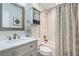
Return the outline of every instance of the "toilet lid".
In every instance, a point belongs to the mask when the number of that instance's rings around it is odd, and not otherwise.
[[[51,52],[51,49],[49,47],[45,46],[40,46],[40,50],[46,52]]]

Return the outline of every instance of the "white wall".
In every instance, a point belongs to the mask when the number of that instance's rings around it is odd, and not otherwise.
[[[13,37],[14,33],[17,33],[19,35],[25,32],[23,31],[0,31],[0,37],[9,37],[7,36]],[[1,38],[1,40],[2,40],[2,39]]]
[[[51,11],[48,15],[48,38],[54,45],[55,41],[55,18],[54,17],[55,15],[53,11]]]
[[[48,36],[47,34],[49,33],[47,32],[48,30],[48,26],[47,22],[48,18],[47,20],[47,14],[44,12],[43,11],[40,15],[40,38],[41,38],[40,42],[44,42],[44,37],[45,35],[47,39]],[[49,40],[49,39],[48,38],[48,40]]]
[[[26,18],[25,22],[26,26],[25,24],[25,29],[27,29],[27,20],[29,19],[28,14],[29,9],[32,7],[36,8],[37,10],[42,11],[44,9],[40,7],[39,4],[35,3],[28,3],[27,5],[26,3],[25,10],[26,10],[25,15],[26,13],[25,20]],[[40,25],[32,24],[31,27],[31,33],[30,37],[39,38],[40,34]]]
[[[56,24],[55,21],[56,23],[55,13],[56,15],[55,11],[57,10],[53,9],[48,13],[48,38],[50,42],[51,43],[53,48],[52,51],[54,54],[52,55],[55,55],[55,36],[56,28],[55,30],[56,26],[55,28]]]

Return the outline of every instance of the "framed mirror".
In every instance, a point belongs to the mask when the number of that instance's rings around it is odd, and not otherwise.
[[[13,3],[1,3],[0,6],[0,30],[24,30],[24,7],[21,6],[17,4]]]

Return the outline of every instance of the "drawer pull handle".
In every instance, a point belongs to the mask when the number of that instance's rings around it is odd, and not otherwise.
[[[14,57],[16,55],[16,51],[15,50],[12,54]]]
[[[30,47],[32,48],[34,46],[31,45]]]

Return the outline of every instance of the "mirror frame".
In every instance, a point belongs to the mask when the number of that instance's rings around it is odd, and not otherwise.
[[[2,26],[2,9],[0,9],[0,17],[1,15],[0,20],[0,31],[15,31],[24,30],[25,25],[24,27],[25,14],[25,10],[24,7],[19,5],[16,3],[9,3],[17,7],[22,8],[22,28],[6,28],[8,27],[4,28]],[[5,3],[0,3],[0,8],[2,8],[2,4],[3,4]]]

